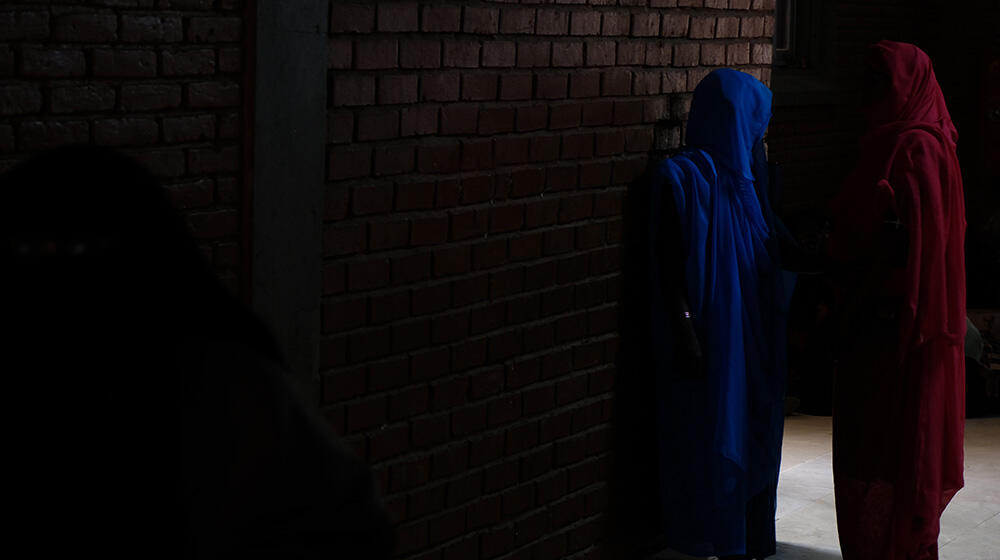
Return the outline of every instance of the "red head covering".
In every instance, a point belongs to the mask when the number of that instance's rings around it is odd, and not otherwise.
[[[890,78],[889,92],[867,109],[872,134],[909,128],[918,123],[937,128],[953,143],[957,142],[958,134],[952,122],[929,57],[915,45],[884,40],[872,46],[868,54],[868,64]]]

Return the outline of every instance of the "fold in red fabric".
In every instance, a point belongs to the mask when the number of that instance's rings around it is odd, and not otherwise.
[[[914,45],[883,41],[871,48],[869,65],[889,79],[886,93],[868,109],[869,130],[863,139],[861,160],[834,202],[835,226],[830,250],[844,269],[845,332],[834,388],[834,476],[839,534],[844,560],[865,559],[895,560],[936,559],[940,514],[963,484],[964,366],[962,343],[965,331],[964,203],[962,181],[956,150],[957,134],[927,55]]]

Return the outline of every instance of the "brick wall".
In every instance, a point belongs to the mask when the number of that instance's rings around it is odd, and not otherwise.
[[[242,3],[238,0],[119,0],[30,2],[14,0],[0,4],[0,169],[6,169],[27,154],[58,145],[91,143],[119,148],[135,155],[164,180],[175,205],[185,211],[193,231],[222,278],[235,292],[239,290],[242,257],[241,236],[241,160],[243,37]]]
[[[620,269],[623,197],[628,183],[644,170],[650,150],[677,148],[693,87],[713,67],[734,66],[769,80],[772,0],[621,0],[390,2],[337,2],[330,3],[328,177],[325,236],[322,363],[324,405],[328,420],[373,465],[400,533],[400,558],[596,558],[605,505]]]

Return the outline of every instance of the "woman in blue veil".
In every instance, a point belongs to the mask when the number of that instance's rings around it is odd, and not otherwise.
[[[771,91],[749,74],[722,68],[707,75],[695,89],[687,129],[687,149],[660,163],[648,194],[649,315],[655,385],[661,511],[667,546],[677,551],[696,556],[762,558],[775,553],[774,515],[784,414],[785,364],[785,320],[792,278],[781,271],[776,235],[778,225],[768,199],[768,170],[762,139],[770,119]]]

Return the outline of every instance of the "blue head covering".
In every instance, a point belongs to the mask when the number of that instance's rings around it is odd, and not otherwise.
[[[763,83],[748,74],[730,69],[719,69],[706,76],[695,89],[687,127],[687,147],[705,150],[712,155],[717,165],[738,176],[749,181],[754,180],[753,165],[753,147],[762,140],[771,116],[772,93]]]
[[[749,74],[723,68],[709,74],[695,89],[688,125],[686,150],[661,162],[649,195],[649,239],[663,239],[662,229],[679,223],[684,283],[696,331],[705,356],[705,378],[693,379],[673,370],[673,324],[669,294],[661,293],[665,278],[682,264],[655,242],[650,244],[650,320],[655,349],[661,489],[665,529],[670,547],[695,556],[774,554],[774,492],[777,480],[783,419],[785,278],[780,274],[766,189],[766,163],[762,141],[770,116],[771,92]],[[671,198],[677,217],[663,215]]]

